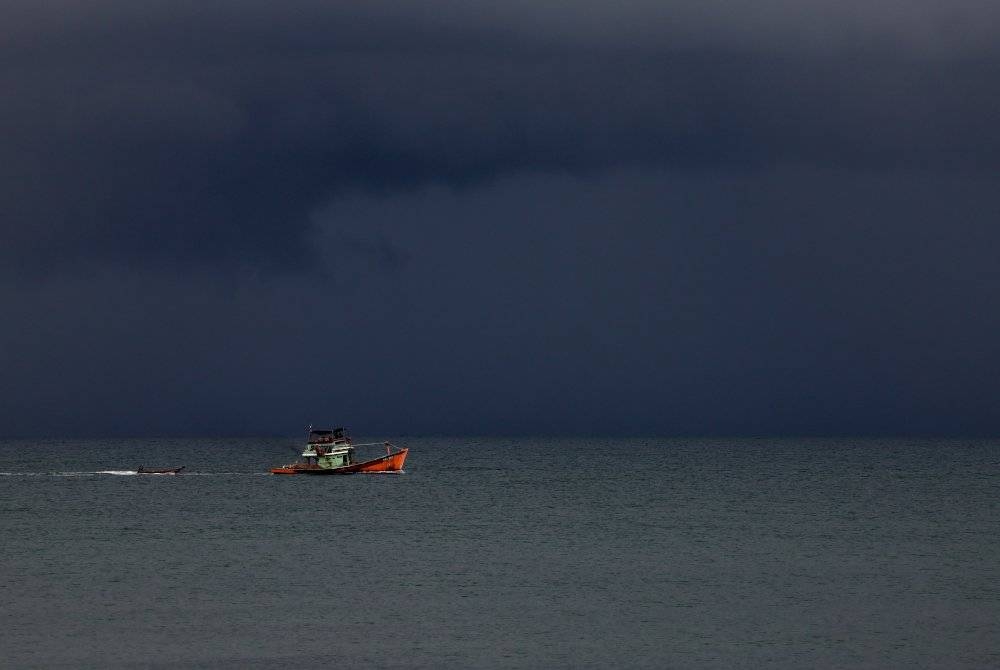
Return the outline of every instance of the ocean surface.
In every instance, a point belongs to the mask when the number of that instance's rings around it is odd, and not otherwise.
[[[0,666],[7,668],[910,668],[1000,668],[1000,440],[633,439],[449,438],[394,439],[411,448],[405,473],[312,478],[271,476],[266,468],[294,459],[289,439],[0,440]],[[179,476],[134,476],[138,466],[188,466]]]

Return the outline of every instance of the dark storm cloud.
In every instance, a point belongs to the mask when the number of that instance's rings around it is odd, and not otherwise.
[[[997,8],[984,3],[662,2],[603,3],[548,0],[534,3],[274,2],[7,2],[0,10],[0,297],[7,328],[0,329],[0,433],[17,434],[286,432],[313,421],[342,420],[375,432],[995,433],[999,427],[988,400],[1000,394],[1000,354],[995,343],[1000,283],[994,260],[1000,213],[1000,56]]]
[[[980,171],[1000,168],[1000,140],[993,129],[1000,106],[1000,64],[990,27],[995,10],[970,3],[828,7],[825,3],[764,3],[752,11],[700,3],[547,3],[501,8],[485,3],[368,3],[361,9],[317,3],[102,3],[8,3],[3,11],[0,75],[4,93],[0,115],[4,252],[7,268],[32,268],[44,257],[66,268],[89,262],[248,263],[277,270],[300,265],[309,253],[310,214],[330,200],[358,189],[388,194],[426,184],[472,185],[524,171],[588,173],[620,167],[747,171],[790,165],[851,168]]]
[[[994,177],[897,176],[792,169],[754,175],[624,174],[593,180],[527,178],[459,197],[441,189],[395,199],[362,199],[336,205],[328,221],[361,221],[375,234],[391,237],[413,252],[399,296],[387,295],[384,322],[407,332],[396,353],[398,369],[415,404],[435,416],[434,403],[447,396],[447,420],[461,422],[461,417],[489,418],[488,425],[505,425],[505,416],[534,431],[554,423],[586,432],[744,433],[749,432],[983,432],[992,424],[983,400],[996,394],[997,349],[992,334],[1000,324],[999,275],[992,260],[999,208]],[[463,392],[442,393],[443,378]]]
[[[997,426],[991,400],[1000,392],[1000,355],[994,334],[1000,325],[1000,277],[994,260],[1000,201],[994,176],[897,175],[788,169],[750,175],[617,171],[597,177],[523,175],[464,190],[439,187],[341,197],[314,215],[316,252],[336,264],[336,272],[289,275],[113,268],[46,281],[0,286],[0,303],[10,326],[0,330],[0,367],[4,374],[0,423],[7,434],[291,433],[312,421],[339,420],[369,432],[458,433],[563,432],[597,434],[918,433],[991,434]]]

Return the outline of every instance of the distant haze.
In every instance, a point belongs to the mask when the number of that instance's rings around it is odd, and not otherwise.
[[[998,434],[1000,285],[1000,6],[983,2],[653,2],[368,2],[362,8],[322,2],[49,2],[6,2],[0,17],[0,435],[296,434],[308,424],[346,424],[359,433],[900,434]]]

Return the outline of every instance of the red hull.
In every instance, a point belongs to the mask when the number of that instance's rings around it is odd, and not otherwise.
[[[401,471],[408,453],[408,448],[404,448],[394,453],[364,462],[336,468],[324,468],[311,464],[298,463],[269,469],[272,474],[296,474],[323,475],[346,474]]]

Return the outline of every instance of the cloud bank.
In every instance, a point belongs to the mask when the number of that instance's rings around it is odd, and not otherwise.
[[[0,13],[0,301],[11,327],[0,334],[4,434],[35,434],[55,422],[63,433],[275,432],[326,419],[409,432],[854,433],[993,433],[1000,429],[987,401],[999,392],[1000,355],[993,341],[1000,284],[991,251],[998,246],[1000,71],[997,7],[983,2],[831,3],[815,1],[734,6],[719,2],[367,3],[362,7],[316,2],[6,3]],[[307,379],[337,380],[318,391]]]
[[[361,9],[323,3],[101,3],[6,4],[1,51],[0,81],[6,92],[0,124],[6,263],[24,269],[46,257],[67,268],[86,261],[249,263],[282,270],[303,263],[311,213],[346,192],[394,193],[426,185],[470,186],[525,172],[587,174],[623,167],[746,172],[792,165],[867,170],[996,171],[1000,154],[994,126],[1000,104],[997,51],[992,6],[972,3],[767,3],[732,9],[720,3],[530,3],[497,8],[487,3],[370,3]]]

